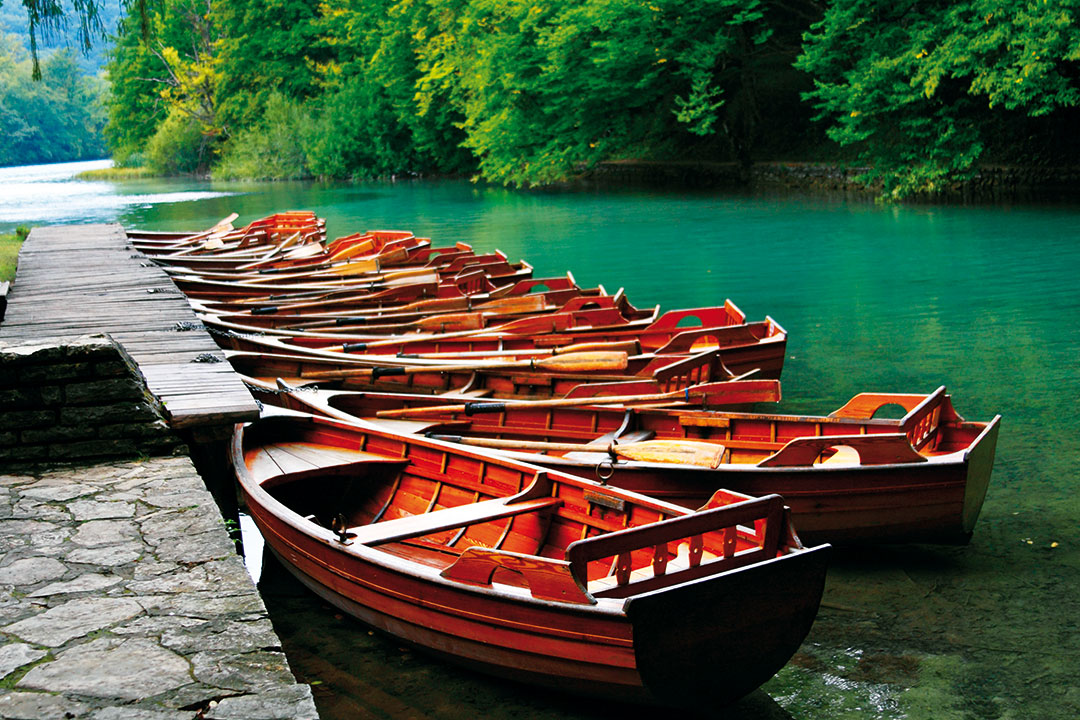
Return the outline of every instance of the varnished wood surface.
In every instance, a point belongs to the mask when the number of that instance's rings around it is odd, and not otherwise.
[[[780,497],[756,499],[719,490],[701,513],[608,486],[427,439],[353,426],[322,418],[271,411],[233,436],[232,459],[247,505],[268,546],[297,577],[330,602],[376,628],[486,672],[599,697],[712,710],[760,685],[780,669],[807,635],[824,587],[826,546],[805,549],[796,539]],[[360,453],[382,456],[404,465],[394,471],[338,475],[339,463]],[[288,449],[290,458],[304,444],[313,451],[300,462],[275,460],[278,477],[267,476],[266,454]],[[325,463],[324,475],[307,471],[309,462]],[[725,590],[734,582],[753,604]],[[638,625],[645,630],[646,643],[638,643]]]
[[[171,425],[177,429],[237,423],[258,417],[257,404],[209,335],[200,326],[187,301],[165,273],[132,247],[121,225],[98,225],[35,227],[20,250],[18,270],[0,332],[0,343],[46,342],[99,333],[110,335],[136,364],[156,402]]]

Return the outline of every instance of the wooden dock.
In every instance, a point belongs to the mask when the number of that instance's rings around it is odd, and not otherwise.
[[[16,280],[8,298],[7,312],[0,327],[0,342],[15,343],[52,341],[96,333],[108,334],[134,362],[167,422],[176,430],[228,425],[258,418],[258,405],[166,273],[132,247],[122,226],[101,224],[34,228],[21,249]]]

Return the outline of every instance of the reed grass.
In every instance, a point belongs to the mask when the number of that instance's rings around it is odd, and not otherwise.
[[[145,167],[108,167],[85,171],[77,174],[75,178],[79,180],[122,180],[139,179],[154,176],[149,168]]]
[[[21,227],[11,234],[0,234],[0,282],[13,280],[15,276],[18,252],[29,231],[25,228]]]

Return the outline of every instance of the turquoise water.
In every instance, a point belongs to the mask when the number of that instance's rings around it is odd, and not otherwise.
[[[928,392],[944,383],[960,413],[972,420],[1004,415],[991,487],[971,544],[961,548],[906,546],[845,552],[830,570],[824,605],[811,635],[792,663],[731,717],[852,718],[1080,718],[1080,599],[1080,545],[1076,463],[1080,455],[1080,423],[1073,405],[1080,392],[1080,204],[884,207],[862,200],[806,195],[730,194],[647,190],[525,193],[475,186],[465,181],[379,183],[327,186],[308,183],[257,184],[147,181],[79,187],[58,179],[63,193],[12,191],[0,170],[0,232],[25,220],[62,223],[110,221],[151,229],[203,228],[235,210],[243,221],[284,209],[310,209],[327,218],[331,236],[364,229],[407,229],[443,244],[466,241],[482,252],[497,248],[535,265],[537,277],[572,272],[581,284],[624,289],[637,306],[687,307],[733,300],[754,320],[770,314],[790,332],[783,409],[826,414],[860,391]],[[487,680],[408,652],[339,616],[270,571],[262,584],[297,673],[314,686],[324,717],[461,717],[490,714],[532,717],[604,717],[612,708],[572,703]]]

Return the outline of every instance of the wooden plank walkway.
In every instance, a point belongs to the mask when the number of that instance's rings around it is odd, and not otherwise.
[[[35,227],[20,250],[17,277],[9,296],[6,315],[0,327],[0,341],[11,343],[49,341],[97,333],[109,334],[134,361],[170,425],[177,429],[229,425],[258,417],[258,405],[208,333],[201,327],[187,301],[165,273],[131,246],[121,225],[98,225]]]

